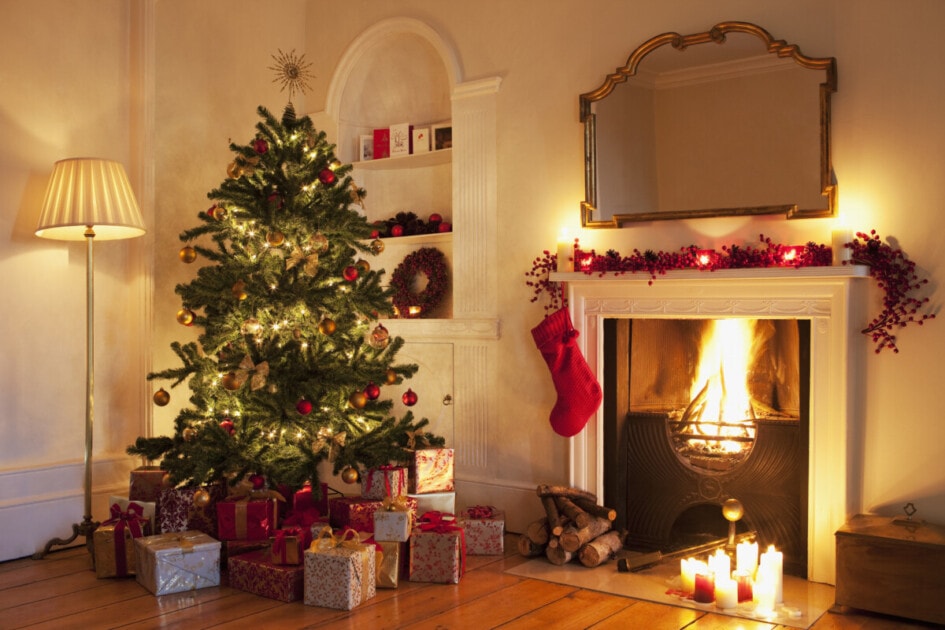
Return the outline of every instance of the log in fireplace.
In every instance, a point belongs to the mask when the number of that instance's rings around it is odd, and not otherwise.
[[[731,497],[741,502],[746,513],[737,526],[739,532],[754,531],[763,547],[773,543],[784,553],[786,573],[807,577],[807,539],[810,342],[810,320],[788,319],[669,319],[604,319],[604,432],[611,437],[605,450],[605,502],[619,511],[617,526],[629,531],[627,546],[644,551],[676,552],[727,536],[729,524],[722,515],[722,504]]]

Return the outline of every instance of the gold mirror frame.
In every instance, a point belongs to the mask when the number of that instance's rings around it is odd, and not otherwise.
[[[585,127],[585,200],[581,205],[581,225],[590,228],[617,228],[629,223],[716,217],[783,214],[789,219],[830,217],[836,214],[837,186],[831,160],[830,138],[831,96],[837,89],[836,58],[813,58],[803,55],[797,46],[775,39],[763,28],[752,23],[732,21],[719,23],[709,31],[685,36],[672,32],[662,34],[652,38],[633,51],[625,65],[606,77],[602,85],[595,90],[580,95],[580,118]],[[615,214],[609,219],[596,218],[598,198],[597,137],[597,120],[593,105],[608,96],[617,85],[636,75],[640,64],[651,52],[668,45],[682,52],[694,45],[710,43],[724,44],[729,33],[744,33],[758,37],[769,54],[791,59],[802,68],[825,71],[825,79],[820,85],[820,193],[826,200],[826,208],[801,209],[795,204],[762,205],[751,207],[715,208],[658,211],[622,214]]]

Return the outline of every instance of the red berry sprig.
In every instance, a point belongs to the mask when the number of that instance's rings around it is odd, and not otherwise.
[[[898,354],[895,332],[912,322],[921,325],[927,320],[936,318],[934,313],[919,313],[920,309],[929,302],[929,298],[917,298],[910,294],[928,283],[927,279],[919,279],[915,271],[915,263],[909,260],[901,250],[883,242],[874,229],[868,234],[858,231],[854,240],[846,245],[852,252],[851,260],[843,263],[869,266],[869,275],[875,279],[879,288],[884,291],[883,310],[861,332],[871,336],[873,342],[877,344],[876,354],[887,348]]]

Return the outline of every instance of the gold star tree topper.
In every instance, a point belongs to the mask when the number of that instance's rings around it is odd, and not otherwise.
[[[296,55],[295,50],[285,53],[280,49],[277,55],[272,55],[275,65],[268,67],[276,73],[273,83],[281,83],[281,92],[287,89],[290,103],[294,93],[304,94],[311,87],[307,81],[315,77],[309,70],[312,64],[305,61],[304,55]]]

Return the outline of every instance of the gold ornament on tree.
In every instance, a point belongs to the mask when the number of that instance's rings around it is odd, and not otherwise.
[[[196,316],[194,312],[187,308],[181,308],[177,313],[176,318],[179,323],[185,326],[191,326],[193,323]]]
[[[332,335],[336,330],[337,325],[336,325],[335,321],[330,318],[326,317],[319,322],[318,327],[320,333],[327,335]]]
[[[167,391],[161,388],[153,394],[153,400],[155,404],[162,407],[167,405],[170,401],[170,395]]]
[[[275,65],[268,67],[275,72],[276,77],[272,82],[281,84],[280,91],[288,90],[289,101],[291,102],[294,93],[304,94],[310,87],[308,80],[315,77],[309,70],[312,64],[305,61],[304,55],[296,55],[295,50],[285,53],[279,49],[277,55],[272,55]]]
[[[393,369],[388,369],[386,372],[386,383],[389,385],[396,384],[398,377],[396,373]]]
[[[186,246],[181,248],[179,252],[179,257],[181,261],[188,264],[194,262],[197,256],[196,250],[190,246]]]
[[[379,254],[384,251],[385,247],[384,242],[380,239],[376,239],[371,242],[370,248],[373,254]]]
[[[191,427],[187,427],[183,429],[182,434],[184,441],[188,442],[192,442],[196,439],[197,433],[196,429]]]
[[[273,230],[267,234],[266,239],[268,244],[272,247],[280,247],[285,241],[285,236],[282,232],[277,230]]]
[[[233,383],[237,386],[233,389],[239,389],[249,379],[252,392],[264,388],[269,374],[269,365],[267,361],[263,361],[256,365],[250,356],[246,355],[241,362],[239,368],[229,374],[233,374]]]
[[[199,488],[194,492],[193,499],[193,503],[196,507],[201,508],[207,507],[209,505],[211,498],[210,494],[207,490],[203,488]]]
[[[352,393],[348,400],[350,406],[355,409],[363,409],[367,402],[367,398],[366,394],[362,391],[359,391]]]
[[[299,265],[305,274],[312,277],[317,273],[319,260],[318,252],[307,254],[300,248],[295,247],[286,259],[286,271],[290,270]]]
[[[312,447],[313,452],[318,452],[327,448],[328,452],[328,459],[331,463],[336,458],[340,449],[344,447],[346,439],[346,432],[342,431],[334,435],[330,429],[322,428],[318,430],[316,438],[313,442]]]
[[[378,324],[372,332],[371,334],[370,343],[375,349],[383,350],[389,345],[389,331],[382,324]]]
[[[354,484],[360,481],[359,471],[355,468],[350,466],[343,469],[341,473],[341,477],[344,482],[350,484]]]
[[[327,237],[319,231],[314,234],[310,239],[310,243],[313,249],[317,253],[324,253],[328,251],[329,247],[329,242]]]
[[[249,296],[245,288],[246,284],[244,280],[240,279],[232,286],[231,290],[233,297],[240,301],[244,300]]]

